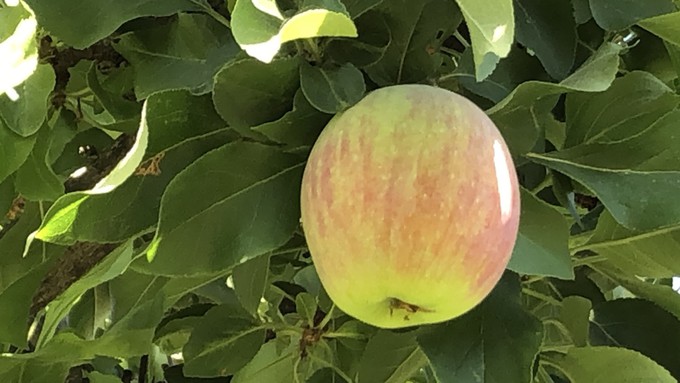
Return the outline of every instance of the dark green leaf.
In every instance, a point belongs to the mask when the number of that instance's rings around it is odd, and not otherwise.
[[[359,17],[354,21],[357,27],[359,36],[356,38],[342,38],[332,39],[326,47],[326,54],[335,61],[342,64],[347,63],[351,63],[361,68],[374,64],[382,58],[389,46],[392,38],[390,29],[383,16],[380,12],[374,11],[370,11]]]
[[[316,67],[305,63],[300,66],[300,83],[302,91],[312,106],[325,113],[334,114],[344,110],[352,106],[362,98],[366,90],[363,75],[353,64],[347,64],[337,67]]]
[[[239,50],[228,29],[213,18],[202,14],[181,14],[170,23],[160,23],[151,28],[137,31],[122,36],[116,47],[135,68],[135,94],[141,100],[154,93],[166,90],[187,89],[196,94],[210,93],[213,86],[213,76],[223,65],[237,54]]]
[[[628,229],[616,223],[611,214],[605,212],[600,217],[595,231],[590,239],[585,244],[580,246],[579,249],[588,249],[606,257],[611,264],[634,275],[656,278],[670,277],[680,274],[680,260],[677,254],[677,250],[680,245],[680,227],[667,227],[652,231],[637,231]]]
[[[220,128],[225,124],[215,113],[207,96],[194,97],[182,90],[154,95],[147,100],[146,124],[149,130],[149,141],[145,156],[146,160],[134,175],[113,191],[103,194],[71,193],[58,200],[49,210],[39,231],[38,237],[52,242],[70,244],[77,240],[104,241],[119,241],[150,228],[157,222],[161,193],[173,177],[200,156],[236,138],[235,132]],[[107,214],[109,219],[100,221],[101,214]],[[196,126],[193,122],[200,119],[202,123]]]
[[[543,337],[543,326],[541,322],[523,309],[519,301],[519,284],[514,274],[507,274],[483,303],[472,311],[461,317],[435,327],[419,336],[418,341],[430,361],[438,380],[449,382],[465,381],[490,383],[517,382],[530,382],[532,375],[532,365],[541,345]]]
[[[416,333],[399,333],[383,330],[371,337],[361,358],[358,370],[359,381],[363,383],[398,383],[405,382],[421,368],[427,364],[427,358],[416,341]]]
[[[85,3],[78,0],[69,0],[54,2],[46,2],[39,0],[27,0],[28,4],[35,13],[39,23],[43,27],[66,43],[76,48],[85,48],[112,33],[124,23],[133,19],[146,16],[168,16],[183,11],[201,9],[192,0],[152,0],[148,1],[134,0],[126,0],[114,3],[106,0],[96,0]]]
[[[295,93],[299,86],[298,60],[292,58],[276,60],[269,64],[265,64],[253,59],[245,59],[237,60],[227,64],[216,74],[215,81],[213,99],[217,111],[229,125],[237,128],[242,127],[251,127],[278,119],[291,109]]]
[[[317,309],[317,300],[311,293],[303,292],[298,294],[295,298],[296,307],[297,311],[301,318],[305,319],[310,327],[314,327],[314,320]]]
[[[267,383],[294,382],[294,362],[298,345],[295,341],[291,341],[288,347],[280,351],[277,348],[276,342],[269,342],[264,344],[250,362],[242,369],[233,376],[232,383],[248,383],[252,382]]]
[[[65,193],[63,182],[54,172],[49,162],[48,155],[57,134],[45,123],[43,128],[37,135],[36,143],[31,153],[24,164],[19,168],[16,174],[15,186],[17,191],[24,197],[29,200],[38,201],[54,201]]]
[[[459,11],[451,1],[445,0],[428,0],[424,1],[395,0],[383,3],[376,9],[383,13],[388,26],[391,32],[391,41],[385,53],[379,61],[365,68],[366,72],[373,81],[382,86],[403,83],[419,82],[433,75],[442,63],[442,56],[433,54],[429,51],[435,47],[438,42],[436,38],[438,32],[445,33],[450,32],[458,26],[462,17]]]
[[[589,318],[592,306],[591,300],[580,296],[567,296],[562,301],[562,305],[560,309],[560,320],[569,331],[573,344],[580,347],[588,346],[589,334]]]
[[[189,340],[183,349],[183,353],[185,361],[184,372],[187,376],[206,377],[225,376],[234,374],[247,364],[257,353],[264,339],[265,328],[255,322],[251,316],[228,305],[221,305],[213,308],[206,313],[197,324]]]
[[[668,202],[674,200],[677,189],[680,185],[680,142],[680,137],[675,131],[676,122],[680,116],[680,111],[674,110],[657,120],[643,132],[629,139],[608,144],[597,143],[580,145],[569,149],[544,155],[533,154],[529,155],[532,160],[565,174],[582,184],[596,194],[615,219],[625,227],[635,230],[648,230],[680,223],[680,207]]]
[[[564,279],[574,279],[568,245],[569,229],[566,220],[562,215],[547,204],[541,201],[522,188],[521,199],[521,208],[519,233],[508,268],[522,274],[527,274],[551,276]]]
[[[674,94],[671,89],[655,77],[647,72],[635,71],[615,80],[610,88],[603,92],[597,93],[573,93],[566,96],[566,109],[567,135],[564,147],[570,147],[583,143],[605,142],[618,141],[635,135],[645,130],[664,115],[680,104],[680,97]]]
[[[72,284],[50,304],[50,308],[47,312],[40,339],[38,344],[42,346],[51,340],[57,329],[58,324],[68,313],[80,297],[86,291],[123,273],[132,261],[133,257],[132,242],[127,242],[114,250],[84,275]]]
[[[677,378],[680,376],[680,366],[677,362],[677,357],[680,353],[680,320],[651,302],[640,299],[617,299],[617,300],[599,303],[593,307],[591,334],[591,345],[598,346],[615,346],[628,348],[640,352],[663,366]]]
[[[368,11],[372,9],[381,4],[384,0],[342,0],[342,4],[343,3],[348,13],[355,19],[359,17]]]
[[[575,20],[568,16],[572,14],[571,2],[567,0],[555,0],[548,3],[541,0],[514,0],[515,10],[516,36],[518,41],[533,51],[551,76],[558,80],[564,79],[569,73],[574,62],[577,41]]]
[[[27,249],[27,238],[40,225],[40,210],[37,203],[27,202],[21,217],[11,229],[6,232],[0,231],[0,296],[0,321],[5,324],[0,330],[0,341],[9,343],[19,346],[24,346],[27,339],[27,333],[30,324],[28,320],[29,309],[32,305],[32,298],[54,259],[64,253],[62,248],[34,241]]]
[[[269,255],[263,255],[249,260],[234,267],[232,276],[234,289],[239,300],[246,311],[254,317],[257,317],[258,308],[264,295],[265,290],[268,284],[270,257]]]
[[[191,165],[171,182],[162,198],[159,227],[153,244],[146,254],[152,262],[147,267],[155,273],[169,275],[181,275],[204,274],[228,269],[245,260],[272,250],[286,242],[292,235],[299,222],[299,188],[304,164],[296,156],[285,154],[274,148],[252,143],[239,142],[226,145],[205,155]],[[204,187],[206,174],[212,174],[210,188]],[[201,197],[195,199],[198,192]]]
[[[620,285],[637,296],[653,302],[673,314],[676,318],[680,319],[680,294],[669,286],[649,283],[642,280],[638,277],[627,273],[606,262],[601,262],[591,267],[615,283]]]
[[[642,2],[635,0],[590,0],[590,6],[593,17],[599,26],[606,30],[622,30],[632,25],[641,20],[655,16],[673,12],[677,9],[672,0],[646,0]]]
[[[255,131],[262,134],[272,141],[285,145],[285,150],[305,150],[311,148],[320,133],[326,125],[332,116],[321,112],[312,106],[302,92],[301,89],[295,95],[293,109],[277,120],[259,125],[252,128]]]
[[[579,24],[583,24],[587,22],[592,18],[592,14],[590,8],[590,0],[572,0],[572,3],[574,10],[573,12],[575,21]]]

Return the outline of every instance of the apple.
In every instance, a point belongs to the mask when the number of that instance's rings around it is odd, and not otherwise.
[[[517,235],[519,220],[519,187],[512,159],[499,130],[481,109],[464,97],[447,90],[427,85],[410,84],[386,87],[371,92],[355,105],[333,117],[314,144],[304,171],[301,193],[302,223],[311,256],[321,281],[329,296],[341,310],[359,320],[380,328],[396,328],[447,321],[469,311],[483,300],[498,282],[508,263]]]

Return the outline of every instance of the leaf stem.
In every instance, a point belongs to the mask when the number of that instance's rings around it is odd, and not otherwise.
[[[231,29],[230,22],[224,16],[202,1],[198,0],[189,0],[194,4],[204,10],[205,12],[227,28]]]
[[[330,368],[338,375],[347,383],[353,383],[353,380],[348,376],[341,370],[336,366],[320,358],[316,357],[313,353],[309,353],[308,356],[309,357],[321,365],[325,367]]]
[[[602,255],[598,255],[594,256],[590,256],[576,259],[572,263],[573,267],[578,267],[586,265],[591,265],[591,264],[600,262],[607,261],[609,257]]]
[[[561,306],[562,304],[560,301],[552,297],[545,294],[540,293],[528,288],[522,288],[522,293],[533,297],[543,301],[557,306]]]
[[[453,35],[466,49],[470,47],[471,46],[469,42],[457,31],[455,31],[454,30]]]
[[[323,319],[322,320],[316,328],[323,329],[330,321],[335,308],[335,304],[333,303],[330,309]]]
[[[315,39],[309,38],[311,39],[304,39],[303,42],[307,52],[309,52],[316,63],[318,63],[322,62],[322,56],[321,51]]]

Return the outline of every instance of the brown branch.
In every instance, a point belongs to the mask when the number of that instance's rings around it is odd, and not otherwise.
[[[32,303],[29,312],[29,323],[34,322],[39,313],[52,301],[59,296],[109,254],[118,247],[120,243],[107,243],[77,242],[67,248],[65,252],[55,263],[51,269],[47,272],[32,299]],[[109,149],[104,152],[99,156],[87,167],[87,171],[80,177],[67,180],[65,184],[66,192],[71,192],[91,189],[102,179],[110,173],[132,147],[134,143],[134,136],[123,134],[116,139]],[[39,318],[35,330],[31,335],[30,345],[34,345],[37,340],[42,328],[44,317]]]

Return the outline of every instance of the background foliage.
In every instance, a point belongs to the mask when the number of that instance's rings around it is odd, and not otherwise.
[[[0,0],[0,211],[6,212],[0,225],[0,380],[7,382],[329,382],[388,383],[476,382],[491,383],[676,382],[680,375],[680,296],[671,287],[671,278],[680,274],[680,95],[680,2],[669,0],[228,0],[59,0]],[[372,89],[398,83],[427,83],[462,93],[484,108],[501,130],[513,154],[522,185],[521,228],[508,272],[489,298],[468,314],[443,324],[392,332],[369,327],[334,309],[311,264],[299,222],[299,187],[307,153],[330,116],[354,104]]]

